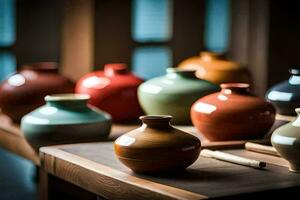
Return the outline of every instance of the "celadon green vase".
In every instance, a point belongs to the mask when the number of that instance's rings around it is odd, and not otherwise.
[[[87,102],[89,99],[89,95],[77,94],[58,94],[45,97],[46,104],[29,113],[22,118],[21,123],[21,129],[28,141],[33,144],[38,144],[38,146],[53,144],[73,143],[80,142],[96,141],[104,138],[109,135],[112,123],[110,115],[96,108],[88,106]]]
[[[299,157],[300,149],[300,108],[295,108],[296,112],[298,115],[297,119],[278,128],[273,132],[271,139],[272,144],[279,154],[289,162],[290,167],[290,171],[298,173],[300,173],[300,155]]]
[[[220,90],[219,86],[216,85],[208,81],[197,78],[194,71],[188,70],[184,70],[169,68],[166,75],[148,80],[139,86],[138,91],[138,98],[141,105],[146,114],[151,115],[169,115],[173,116],[172,124],[185,125],[191,124],[190,113],[190,109],[193,103],[199,98],[212,93],[216,92]]]

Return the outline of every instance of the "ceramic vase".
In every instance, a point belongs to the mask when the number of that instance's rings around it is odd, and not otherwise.
[[[300,107],[300,69],[296,68],[293,68],[289,70],[290,74],[290,78],[289,79],[279,83],[275,85],[268,90],[266,94],[266,99],[270,102],[275,106],[276,110],[279,114],[288,115],[296,115],[295,111],[294,113],[295,108]]]
[[[89,97],[88,95],[72,94],[58,94],[45,97],[46,104],[29,113],[22,118],[21,125],[21,129],[28,141],[34,144],[39,144],[40,146],[53,144],[68,143],[71,141],[73,143],[99,140],[107,137],[109,134],[111,126],[111,116],[108,114],[94,107],[88,106],[87,104]]]
[[[128,122],[137,120],[139,116],[143,114],[143,112],[138,102],[137,95],[137,89],[139,85],[144,81],[130,72],[125,64],[106,64],[103,71],[92,72],[88,74],[83,77],[77,82],[76,89],[76,93],[84,94],[88,94],[92,97],[89,102],[90,104],[99,108],[111,114],[113,121],[118,122]]]
[[[296,112],[298,115],[297,119],[294,121],[286,124],[276,129],[273,133],[271,139],[272,144],[279,154],[289,162],[290,166],[290,171],[298,173],[300,173],[300,159],[299,155],[300,149],[300,108],[296,108]]]
[[[196,74],[199,78],[207,80],[217,84],[223,83],[234,82],[241,82],[250,83],[251,79],[250,74],[247,69],[243,67],[239,64],[235,62],[222,59],[220,57],[218,54],[211,52],[201,52],[199,56],[192,57],[185,60],[178,65],[179,68],[197,70]]]
[[[58,93],[68,93],[74,91],[74,84],[67,78],[59,74],[58,73],[57,63],[48,62],[36,63],[23,66],[20,71],[14,74],[0,84],[0,104],[1,112],[7,115],[15,122],[20,122],[21,118],[27,113],[44,104],[44,98],[46,95]]]
[[[205,80],[198,79],[195,75],[195,71],[178,70],[178,69],[169,68],[166,75],[152,79],[151,79],[140,85],[138,91],[138,95],[139,101],[142,107],[146,114],[151,115],[169,115],[173,116],[173,124],[190,124],[191,122],[189,114],[191,105],[198,99],[201,97],[219,90],[218,86],[212,83]]]
[[[238,140],[262,138],[266,134],[273,124],[275,119],[275,108],[269,103],[249,93],[249,84],[239,83],[229,83],[227,84],[221,84],[222,91],[203,97],[194,103],[191,109],[191,116],[194,126],[208,139],[212,141],[234,140]]]
[[[176,171],[184,169],[193,163],[199,156],[201,144],[199,139],[194,136],[175,128],[170,124],[171,116],[163,115],[157,116],[143,116],[139,118],[143,121],[143,125],[139,128],[131,131],[123,135],[116,140],[114,144],[115,153],[117,157],[122,163],[135,172],[142,173],[152,173]]]

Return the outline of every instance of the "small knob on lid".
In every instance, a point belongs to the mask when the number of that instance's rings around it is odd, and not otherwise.
[[[238,93],[249,93],[250,87],[250,85],[246,83],[223,83],[219,86],[223,89],[222,90],[221,92],[225,94]]]
[[[172,116],[168,115],[147,115],[143,116],[140,116],[139,119],[145,124],[150,127],[157,127],[166,128],[170,128],[170,122],[172,118]]]
[[[200,56],[202,60],[203,59],[205,61],[210,61],[215,59],[219,57],[219,56],[218,54],[213,52],[203,51],[204,52],[200,52]]]
[[[113,63],[109,64],[105,64],[104,69],[104,71],[105,75],[110,76],[112,76],[118,74],[126,74],[128,71],[127,65],[123,63]]]

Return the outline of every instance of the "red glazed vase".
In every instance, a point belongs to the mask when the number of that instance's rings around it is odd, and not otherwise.
[[[269,103],[249,93],[249,84],[241,83],[230,83],[226,84],[221,84],[222,91],[211,94],[200,99],[194,103],[191,109],[191,118],[194,125],[206,138],[212,141],[233,140],[238,140],[260,138],[264,136],[274,123],[275,117],[275,108]]]
[[[127,122],[132,121],[138,119],[139,116],[143,114],[142,110],[138,102],[137,95],[137,89],[139,85],[144,81],[128,71],[126,64],[118,63],[114,64],[106,64],[103,71],[98,71],[92,72],[88,74],[83,77],[78,81],[75,89],[76,93],[89,94],[91,98],[89,102],[90,104],[99,108],[111,114],[113,121],[118,122]]]
[[[74,84],[70,80],[63,76],[58,74],[58,68],[57,63],[51,62],[43,62],[39,63],[27,64],[22,67],[20,71],[14,74],[7,79],[2,82],[0,86],[0,104],[1,112],[7,115],[15,122],[20,122],[21,118],[26,114],[32,111],[38,107],[44,104],[44,97],[47,95],[61,93],[67,93],[74,92]]]

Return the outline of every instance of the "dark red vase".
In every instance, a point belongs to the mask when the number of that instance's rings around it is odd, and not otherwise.
[[[275,108],[269,103],[249,93],[249,84],[239,83],[230,83],[226,84],[221,84],[222,91],[211,94],[200,99],[194,103],[191,109],[191,116],[194,126],[208,139],[212,141],[233,140],[237,140],[261,138],[266,134],[273,124],[275,119]]]
[[[47,95],[61,93],[69,93],[74,92],[74,84],[67,78],[59,74],[58,75],[58,70],[57,63],[51,62],[42,62],[40,63],[36,63],[24,65],[19,71],[11,76],[7,79],[2,82],[0,86],[0,104],[1,112],[5,114],[11,118],[15,122],[20,122],[21,118],[26,114],[32,111],[38,107],[44,104],[44,97]]]
[[[92,72],[88,74],[83,77],[78,81],[75,89],[76,93],[87,94],[91,96],[89,103],[111,114],[113,121],[118,122],[128,122],[132,121],[137,120],[139,116],[143,114],[142,110],[139,104],[137,97],[137,89],[139,85],[144,81],[127,70],[127,65],[120,63],[115,64],[106,64],[103,71],[98,71]]]

